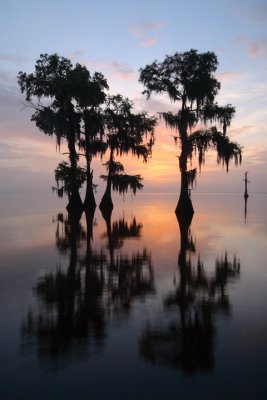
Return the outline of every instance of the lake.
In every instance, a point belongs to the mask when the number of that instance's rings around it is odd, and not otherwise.
[[[79,222],[69,222],[64,200],[57,199],[54,194],[20,194],[0,194],[0,352],[1,356],[0,379],[0,400],[43,399],[200,399],[240,399],[263,398],[267,393],[267,195],[251,194],[245,207],[243,194],[209,194],[193,193],[194,215],[192,221],[178,221],[174,212],[177,200],[177,194],[141,193],[134,197],[114,197],[114,208],[111,217],[104,219],[97,207],[93,217],[83,216]]]

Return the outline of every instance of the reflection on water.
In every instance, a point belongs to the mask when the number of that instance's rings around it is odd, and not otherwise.
[[[93,239],[94,215],[86,215],[86,229],[80,221],[58,214],[56,221],[56,245],[59,252],[68,254],[68,268],[64,271],[59,265],[55,273],[48,273],[39,278],[33,290],[39,301],[39,310],[35,316],[30,310],[22,324],[22,336],[24,345],[32,343],[33,337],[37,337],[38,356],[46,361],[48,356],[54,357],[69,351],[75,346],[86,346],[87,351],[81,356],[88,357],[88,350],[91,344],[94,350],[99,350],[104,344],[108,334],[106,320],[123,313],[124,315],[129,313],[133,300],[138,297],[143,297],[154,290],[153,268],[150,254],[145,248],[136,252],[126,254],[122,252],[124,240],[128,238],[140,238],[142,224],[136,222],[135,218],[128,222],[124,219],[111,222],[111,214],[105,219],[106,231],[101,235],[107,242],[98,250],[93,249],[92,243]]]
[[[267,389],[264,376],[267,356],[267,296],[266,292],[267,274],[267,226],[265,197],[250,196],[245,203],[245,224],[244,222],[244,195],[199,195],[193,220],[177,219],[174,212],[176,196],[159,195],[155,196],[141,195],[138,200],[118,203],[111,214],[102,216],[98,209],[92,214],[83,215],[81,220],[71,220],[57,202],[46,207],[46,198],[35,199],[30,207],[28,202],[13,214],[0,210],[1,229],[0,308],[1,378],[0,393],[1,399],[17,399],[19,386],[21,399],[38,398],[44,399],[77,398],[159,399],[177,397],[195,399],[204,391],[208,391],[211,398],[252,398]]]
[[[210,277],[206,272],[199,254],[196,265],[192,265],[191,254],[196,252],[196,242],[190,230],[191,219],[178,217],[180,232],[180,248],[178,258],[178,280],[174,279],[175,290],[169,293],[164,300],[165,310],[170,316],[168,321],[153,328],[147,326],[140,341],[140,350],[144,358],[154,363],[160,363],[183,369],[186,372],[192,372],[198,369],[208,370],[214,367],[213,345],[215,330],[215,316],[218,311],[229,313],[230,307],[229,297],[226,293],[226,289],[229,278],[236,278],[240,271],[240,263],[235,256],[231,263],[228,259],[227,251],[225,256],[215,261],[215,271]]]
[[[244,211],[244,219],[246,223],[247,217],[247,205],[248,199],[248,195],[246,196],[245,194],[244,197],[244,204],[245,202]]]

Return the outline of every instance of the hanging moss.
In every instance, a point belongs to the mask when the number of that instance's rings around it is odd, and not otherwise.
[[[57,185],[57,188],[53,188],[53,190],[57,191],[57,193],[59,197],[63,197],[64,192],[65,193],[69,196],[71,195],[71,182],[72,170],[71,165],[64,161],[60,163],[59,163],[57,167],[54,172]],[[81,167],[77,167],[77,173],[76,177],[79,188],[80,188],[86,179],[86,171],[85,169]]]
[[[141,190],[143,188],[143,184],[140,182],[144,179],[139,175],[130,175],[123,173],[117,173],[111,177],[112,189],[120,194],[124,194],[128,192],[128,191],[132,191],[134,195],[136,194],[137,190]],[[101,178],[105,181],[107,181],[108,177],[107,175],[101,175]]]

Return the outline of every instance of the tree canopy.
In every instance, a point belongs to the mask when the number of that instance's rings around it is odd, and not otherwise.
[[[69,152],[70,165],[69,186],[70,198],[68,207],[70,211],[79,212],[83,208],[79,193],[78,163],[79,157],[76,147],[77,142],[79,143],[82,134],[86,135],[91,134],[94,139],[97,133],[95,129],[88,128],[88,122],[92,122],[88,117],[88,112],[104,103],[106,95],[105,91],[108,87],[106,80],[102,74],[97,72],[92,76],[85,66],[77,63],[74,67],[69,60],[56,54],[41,54],[35,65],[35,72],[30,74],[19,72],[18,77],[18,81],[22,93],[25,93],[27,103],[32,104],[35,110],[31,118],[36,124],[39,129],[48,135],[55,135],[59,147],[63,137],[67,141]]]
[[[108,174],[100,176],[107,182],[106,190],[100,204],[100,209],[112,208],[111,187],[120,193],[125,193],[130,189],[134,194],[144,186],[141,184],[142,178],[140,175],[129,175],[125,173],[124,166],[119,162],[115,160],[115,157],[130,154],[135,157],[141,158],[145,163],[151,155],[154,138],[154,129],[157,121],[155,117],[149,117],[146,112],[138,113],[133,113],[133,103],[127,98],[123,98],[121,95],[107,96],[107,101],[106,108],[104,112],[105,116],[105,138],[107,146],[109,150],[109,160],[104,164]]]
[[[221,106],[214,100],[220,89],[220,85],[215,75],[218,65],[218,59],[213,52],[198,53],[197,50],[192,49],[189,51],[166,56],[163,62],[156,61],[140,70],[140,76],[139,80],[146,88],[143,92],[149,99],[152,93],[159,94],[167,93],[171,101],[178,104],[178,109],[176,113],[170,112],[164,112],[160,113],[168,127],[176,131],[175,141],[181,144],[181,153],[179,159],[179,165],[181,173],[181,190],[176,212],[181,213],[186,212],[193,213],[193,209],[189,194],[189,181],[195,174],[187,170],[187,160],[192,157],[194,151],[199,153],[199,165],[203,164],[205,151],[209,148],[215,148],[218,154],[217,161],[225,165],[228,170],[230,160],[234,160],[236,164],[240,163],[242,158],[242,148],[236,143],[231,141],[226,135],[227,130],[235,113],[235,108],[231,105]],[[216,124],[222,128],[222,132],[218,130],[216,125],[211,124]]]
[[[157,120],[153,117],[149,118],[145,113],[133,113],[133,103],[120,95],[112,96],[106,94],[109,88],[106,80],[100,72],[95,72],[92,76],[85,66],[77,63],[74,67],[69,60],[56,54],[41,54],[35,65],[34,73],[19,72],[18,81],[21,92],[25,94],[26,102],[34,107],[34,112],[31,118],[42,132],[50,136],[55,135],[57,144],[60,148],[62,139],[67,140],[70,164],[60,163],[55,172],[55,177],[57,182],[61,181],[66,190],[60,189],[58,193],[68,192],[69,198],[68,211],[80,212],[83,208],[94,209],[96,205],[94,197],[93,172],[91,166],[92,158],[98,155],[103,156],[109,148],[110,152],[109,160],[105,164],[108,171],[107,184],[109,189],[111,179],[114,189],[123,192],[132,189],[134,193],[142,187],[140,175],[131,176],[124,173],[124,168],[122,164],[114,160],[115,154],[119,156],[130,153],[146,161],[151,153],[153,131]],[[87,184],[85,200],[83,206],[78,189],[85,180]],[[86,167],[81,180],[81,170],[78,164],[81,155],[85,155]],[[149,134],[150,138],[147,144],[143,142],[144,134]]]

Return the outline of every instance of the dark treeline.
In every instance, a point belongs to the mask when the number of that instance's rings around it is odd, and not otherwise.
[[[106,183],[106,189],[100,203],[100,208],[104,214],[108,214],[113,207],[111,194],[112,189],[121,193],[131,190],[134,194],[143,187],[141,175],[128,175],[118,157],[130,153],[146,162],[151,155],[154,142],[154,132],[158,119],[144,112],[134,113],[134,103],[120,95],[108,95],[109,86],[105,78],[99,71],[91,75],[87,68],[80,64],[72,65],[71,61],[56,54],[51,55],[41,54],[36,63],[34,73],[19,72],[18,79],[21,92],[26,94],[26,103],[34,107],[34,112],[31,119],[41,131],[48,135],[55,135],[58,147],[65,139],[68,146],[69,163],[62,161],[55,170],[55,177],[58,184],[56,189],[59,195],[68,194],[69,201],[67,208],[70,214],[81,215],[82,211],[93,212],[96,206],[94,191],[92,161],[95,156],[108,157],[105,163],[106,175],[100,175]],[[227,172],[231,158],[237,164],[241,162],[241,147],[236,143],[231,141],[226,134],[236,110],[232,105],[219,106],[215,99],[221,86],[215,76],[218,63],[216,55],[212,52],[198,53],[197,49],[189,51],[168,56],[161,62],[156,61],[140,70],[139,80],[146,88],[143,93],[149,98],[152,93],[160,94],[166,93],[172,102],[178,105],[177,113],[168,112],[160,113],[168,127],[175,130],[175,142],[180,144],[179,167],[181,178],[180,196],[176,209],[178,215],[193,215],[193,208],[190,196],[191,187],[196,177],[196,169],[188,170],[188,162],[194,155],[198,155],[199,169],[205,160],[205,152],[211,148],[217,150],[217,162],[225,165]],[[84,201],[81,200],[79,190],[86,181],[86,193]],[[78,161],[85,156],[86,166],[81,168]]]
[[[83,210],[92,212],[96,205],[94,195],[93,172],[91,164],[94,157],[108,155],[108,160],[105,165],[108,174],[101,176],[106,182],[106,190],[99,207],[104,210],[113,208],[111,193],[112,188],[121,192],[125,192],[130,188],[134,193],[142,187],[142,177],[138,175],[127,175],[122,164],[116,160],[116,156],[130,153],[146,162],[151,154],[156,117],[150,117],[145,113],[134,113],[133,104],[129,99],[119,95],[108,95],[108,84],[105,78],[101,73],[97,72],[92,76],[85,66],[78,64],[73,66],[69,60],[55,54],[51,55],[41,54],[35,65],[35,72],[30,74],[19,72],[19,83],[22,93],[26,93],[26,101],[34,107],[35,111],[31,118],[42,132],[48,135],[55,135],[58,147],[64,138],[68,146],[69,163],[61,162],[55,172],[56,181],[63,184],[57,188],[60,195],[67,192],[69,199],[67,208],[70,213],[80,215]],[[86,195],[83,203],[80,196],[79,189],[86,181]],[[86,169],[78,165],[79,159],[84,155],[86,162]]]

